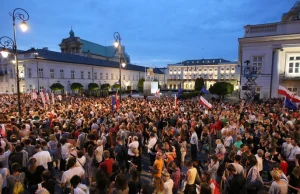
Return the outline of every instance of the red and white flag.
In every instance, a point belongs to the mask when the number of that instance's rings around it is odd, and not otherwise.
[[[43,92],[40,92],[40,94],[43,104],[45,104],[45,97]]]
[[[61,102],[62,100],[62,95],[58,95],[57,97]]]
[[[118,96],[118,89],[115,95],[116,107],[116,109],[119,109],[120,107],[120,102]]]
[[[292,97],[291,101],[295,103],[300,103],[300,96],[295,95],[293,96]]]
[[[47,92],[45,97],[46,103],[50,103],[50,101],[49,94]]]
[[[292,92],[291,92],[285,88],[283,86],[279,85],[278,92],[278,94],[282,95],[288,98],[291,98],[293,96]]]
[[[55,103],[55,99],[53,91],[51,94],[52,102],[53,106]]]
[[[160,89],[156,89],[158,90],[155,92],[155,97],[159,97],[158,96],[160,93]]]
[[[211,109],[212,108],[212,104],[209,103],[206,99],[201,96],[200,99],[200,104],[204,106],[208,109]]]

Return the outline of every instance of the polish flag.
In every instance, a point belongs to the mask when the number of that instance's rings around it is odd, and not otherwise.
[[[120,107],[120,102],[118,96],[118,89],[115,95],[116,107],[116,109],[119,109]]]
[[[278,92],[278,94],[282,95],[288,98],[291,98],[293,95],[290,91],[283,87],[284,86],[279,85]]]
[[[295,103],[300,103],[300,96],[294,95],[293,97],[292,95],[291,101]]]
[[[200,104],[204,106],[208,109],[211,109],[212,108],[212,104],[209,103],[206,99],[201,96],[200,99]]]
[[[155,97],[157,97],[160,93],[160,89],[157,89],[156,93],[155,91]]]

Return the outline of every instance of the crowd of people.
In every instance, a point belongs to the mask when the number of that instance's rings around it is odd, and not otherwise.
[[[155,98],[151,100],[144,98],[123,98],[118,107],[112,105],[110,97],[102,98],[79,96],[66,96],[52,104],[44,105],[41,99],[33,100],[30,95],[22,94],[21,99],[21,116],[18,112],[17,95],[0,95],[0,159],[0,185],[4,194],[33,193],[65,193],[84,194],[88,193],[139,194],[143,193],[168,194],[184,193],[189,194],[261,194],[265,193],[276,194],[300,194],[300,169],[299,165],[300,153],[300,118],[299,111],[290,111],[283,107],[283,102],[279,99],[270,99],[259,103],[231,102],[213,102],[213,108],[209,110],[202,106],[197,99],[180,100],[177,105],[172,98]]]

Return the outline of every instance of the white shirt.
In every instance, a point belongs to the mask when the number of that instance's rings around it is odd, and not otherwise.
[[[229,146],[233,144],[233,140],[232,136],[226,136],[224,140],[224,146],[227,147],[231,147]]]
[[[291,153],[290,156],[286,159],[289,161],[295,161],[297,153],[298,154],[300,154],[300,148],[298,146],[296,146],[294,147],[293,148],[291,151]]]
[[[65,160],[69,157],[69,147],[70,143],[66,143],[62,146],[61,147],[61,151],[62,159]]]
[[[103,145],[99,146],[98,146],[95,151],[96,160],[99,162],[101,162],[103,159]]]
[[[263,162],[262,157],[260,157],[256,154],[255,156],[257,160],[257,167],[259,172],[263,170]]]
[[[48,162],[49,162],[53,161],[51,159],[50,153],[47,151],[40,151],[38,152],[31,157],[36,159],[36,164],[37,166],[41,165],[46,169],[48,169]]]
[[[83,169],[86,162],[86,158],[87,157],[83,156],[80,158],[76,158],[76,162],[75,166],[78,167],[82,167]]]
[[[172,194],[172,190],[174,183],[172,179],[170,178],[169,180],[164,183],[164,194]]]
[[[75,175],[77,175],[81,177],[85,174],[85,172],[82,167],[74,167],[66,171],[62,174],[62,180],[61,182],[66,184],[66,187],[71,187],[70,183],[70,179]]]
[[[152,138],[150,138],[148,145],[148,153],[151,153],[151,150],[155,145],[157,141],[158,140],[154,137]]]
[[[285,141],[282,145],[282,150],[284,155],[287,157],[289,156],[294,146],[290,143],[289,144],[286,142]]]
[[[74,190],[74,194],[89,194],[89,190],[87,186],[83,184],[80,183]]]
[[[198,137],[196,132],[193,132],[190,140],[190,143],[193,144],[197,145],[197,149],[198,147]]]
[[[139,142],[138,141],[135,141],[131,142],[128,146],[128,155],[132,156],[136,155],[132,152],[133,149],[137,149],[139,145]]]

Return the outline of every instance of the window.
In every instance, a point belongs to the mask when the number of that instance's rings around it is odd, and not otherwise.
[[[91,72],[88,72],[88,79],[91,79]]]
[[[32,77],[32,73],[31,68],[28,68],[28,78],[31,78]]]
[[[63,79],[64,77],[64,70],[60,70],[60,78]]]
[[[130,80],[130,75],[128,75],[128,80]]]
[[[108,73],[106,73],[106,79],[108,79]]]
[[[231,68],[226,68],[227,71],[231,70],[229,69]]]
[[[180,79],[180,75],[178,75],[178,81]]]
[[[14,70],[10,69],[10,78],[13,78],[13,71]]]
[[[255,74],[260,74],[261,72],[262,65],[263,59],[263,57],[261,56],[254,56],[253,59],[253,67],[254,65],[252,73]]]
[[[114,77],[113,74],[111,74],[111,78],[113,81]]]
[[[136,80],[138,80],[138,75],[136,75]]]
[[[298,73],[296,74],[300,73],[299,71],[300,61],[300,56],[291,56],[293,57],[289,57],[289,63],[288,68],[289,66],[288,73]]]
[[[81,71],[81,79],[84,79],[84,73],[85,72]]]
[[[288,88],[288,90],[294,94],[297,94],[297,88]]]
[[[43,78],[43,70],[44,69],[40,68],[38,70],[38,76],[39,78]]]
[[[125,80],[125,75],[123,75],[123,80]]]
[[[135,80],[135,76],[134,75],[132,76],[133,80]]]
[[[94,72],[94,79],[97,79],[97,72]]]
[[[14,85],[11,85],[11,92],[15,93],[14,92]]]
[[[71,72],[71,79],[74,79],[75,77],[75,73],[73,69]]]
[[[230,69],[233,71],[235,71],[235,68],[233,67]]]
[[[50,78],[54,78],[54,69],[50,69]]]
[[[100,73],[100,80],[104,79],[103,78],[102,73]]]

